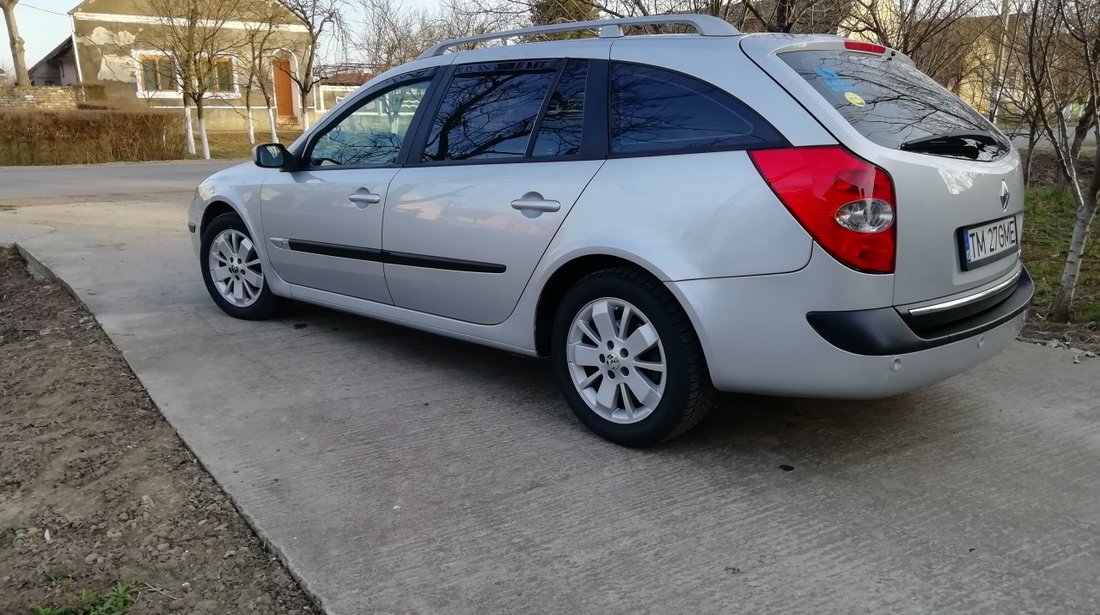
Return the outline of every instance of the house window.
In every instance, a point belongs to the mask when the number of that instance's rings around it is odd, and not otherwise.
[[[213,64],[210,71],[207,76],[207,90],[214,92],[229,92],[233,90],[232,66],[230,58],[218,58]]]
[[[174,91],[178,90],[175,73],[171,59],[161,56],[141,56],[143,90],[147,92]]]

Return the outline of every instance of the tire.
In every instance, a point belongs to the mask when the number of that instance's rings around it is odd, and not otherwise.
[[[678,436],[696,425],[709,410],[714,394],[701,345],[686,313],[668,289],[647,273],[629,266],[597,271],[580,280],[563,296],[552,329],[551,358],[566,400],[579,420],[597,435],[621,445],[638,448],[651,446]],[[654,368],[663,363],[663,371]]]
[[[202,232],[200,266],[203,279],[210,296],[222,311],[236,318],[248,320],[264,320],[275,314],[284,302],[272,293],[266,281],[261,260],[255,250],[250,233],[241,218],[236,213],[225,213],[215,218]],[[226,278],[216,280],[212,268],[212,261],[223,265],[222,269],[233,268]],[[223,294],[223,289],[228,289],[228,293]],[[219,238],[227,241],[220,243]],[[213,249],[218,255],[212,254]],[[240,293],[235,292],[240,287]]]

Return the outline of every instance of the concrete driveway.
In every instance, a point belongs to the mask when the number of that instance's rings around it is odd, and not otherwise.
[[[224,317],[207,297],[185,232],[185,194],[157,200],[91,199],[84,203],[0,210],[0,241],[16,240],[75,290],[94,312],[172,424],[249,519],[329,613],[907,613],[1100,612],[1100,360],[1073,361],[1073,353],[1018,343],[997,359],[969,373],[917,393],[878,402],[829,402],[731,396],[696,431],[660,449],[636,452],[607,444],[584,431],[565,408],[547,364],[321,309],[300,307],[281,319],[254,324]]]

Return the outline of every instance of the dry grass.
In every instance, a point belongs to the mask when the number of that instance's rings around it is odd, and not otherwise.
[[[247,132],[241,131],[222,131],[216,132],[208,131],[208,139],[211,150],[211,157],[215,159],[236,160],[245,160],[251,158],[251,152],[253,145],[249,143]],[[285,129],[278,133],[281,142],[288,145],[302,133],[298,130]],[[257,144],[270,142],[270,136],[266,129],[262,130],[258,129],[256,133]],[[196,146],[201,147],[198,143],[196,138]],[[198,158],[202,156],[194,156]]]
[[[85,110],[70,111],[0,110],[0,165],[43,165],[80,164],[127,161],[169,160],[182,158],[184,151],[182,128],[175,114],[157,111]]]

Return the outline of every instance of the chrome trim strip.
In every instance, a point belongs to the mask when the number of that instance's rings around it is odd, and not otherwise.
[[[975,294],[941,303],[909,309],[908,312],[910,316],[917,316],[940,312],[963,306],[980,301],[1005,289],[1014,284],[1020,279],[1021,271],[1018,271],[1007,280],[995,286]]]

